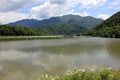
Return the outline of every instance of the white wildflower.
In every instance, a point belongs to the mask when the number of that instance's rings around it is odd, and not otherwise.
[[[109,75],[109,77],[113,77],[113,75]]]

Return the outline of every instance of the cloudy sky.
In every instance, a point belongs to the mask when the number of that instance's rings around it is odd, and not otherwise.
[[[7,23],[17,21],[23,19],[29,18],[30,19],[36,19],[40,20],[50,18],[48,17],[59,16],[70,14],[78,15],[83,16],[92,16],[98,18],[106,19],[112,15],[120,10],[120,0],[0,0],[0,23],[4,24]]]

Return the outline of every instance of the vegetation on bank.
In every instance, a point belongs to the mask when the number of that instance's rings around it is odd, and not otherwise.
[[[69,36],[57,35],[53,35],[51,36],[0,36],[0,41],[4,41],[17,40],[33,40],[36,39],[34,40],[41,39],[63,39],[71,37]]]
[[[82,35],[87,35],[97,37],[95,36],[103,37],[116,38],[120,38],[120,26],[116,26],[112,27],[106,27],[102,28],[99,30],[95,30],[93,29],[89,30]]]
[[[15,27],[6,25],[0,25],[0,36],[34,36],[38,35],[36,36],[41,35],[45,35],[42,33],[43,32],[39,30],[39,32],[37,29],[33,29],[19,26],[13,26]]]
[[[70,70],[66,72],[65,76],[61,77],[57,76],[53,77],[48,75],[49,74],[44,75],[37,79],[38,80],[120,80],[120,71],[114,71],[110,69],[104,69],[100,71],[94,71],[94,69],[90,69],[87,71],[81,69],[79,70],[74,69],[73,71]]]
[[[120,12],[118,12],[112,16],[108,19],[106,20],[102,23],[96,27],[90,30],[89,30],[82,35],[93,36],[97,37],[95,36],[104,37],[116,38],[120,38]]]

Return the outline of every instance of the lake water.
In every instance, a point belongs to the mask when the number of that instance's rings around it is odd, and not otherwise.
[[[48,73],[49,74],[53,75],[55,74],[60,75],[64,75],[64,74],[67,70],[72,69],[75,67],[78,69],[82,69],[94,68],[98,70],[102,68],[111,67],[114,69],[120,69],[120,39],[115,39],[101,38],[95,37],[97,38],[89,37],[78,37],[76,38],[60,39],[40,40],[36,40],[12,41],[5,41],[0,42],[0,77],[4,78],[6,80],[33,80],[37,79],[40,75]]]

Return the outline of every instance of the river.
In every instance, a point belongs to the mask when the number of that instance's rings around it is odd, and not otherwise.
[[[6,80],[37,80],[38,77],[42,75],[47,73],[48,74],[54,75],[56,74],[62,76],[60,75],[64,75],[64,74],[67,70],[72,69],[75,67],[78,69],[84,69],[93,68],[97,70],[104,68],[111,67],[116,70],[119,69],[120,69],[120,39],[103,38],[95,37],[81,37],[83,36],[80,37],[64,39],[36,40],[32,40],[12,41],[1,41],[0,44],[0,77],[4,78]]]

